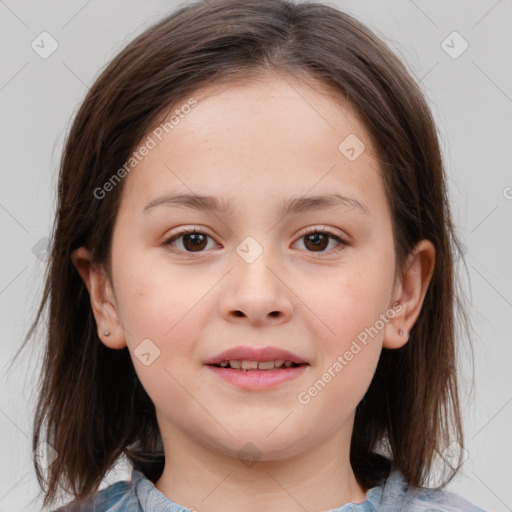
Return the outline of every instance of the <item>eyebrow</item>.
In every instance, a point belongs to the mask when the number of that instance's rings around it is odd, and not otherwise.
[[[352,196],[346,196],[339,194],[326,194],[322,195],[306,196],[284,200],[281,204],[278,210],[278,216],[283,217],[308,211],[331,209],[329,208],[344,207],[353,210],[362,215],[367,216],[371,215],[368,209],[360,200]],[[174,194],[168,194],[157,198],[149,202],[144,208],[143,212],[146,213],[150,210],[158,206],[169,206],[186,207],[197,210],[209,210],[215,212],[224,213],[234,216],[234,210],[233,205],[229,199],[218,197],[199,194],[187,193],[178,193]]]

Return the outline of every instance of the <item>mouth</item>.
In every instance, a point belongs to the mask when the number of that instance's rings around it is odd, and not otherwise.
[[[306,360],[288,351],[275,347],[257,347],[245,346],[227,350],[204,363],[211,371],[214,376],[229,384],[244,390],[259,391],[275,388],[280,385],[297,378],[303,374],[310,365]]]
[[[293,380],[303,374],[310,365],[306,360],[291,352],[277,347],[258,347],[247,345],[231,348],[204,362],[205,366],[211,371],[214,376],[229,384],[245,390],[259,391],[274,388],[280,384]]]
[[[217,364],[211,364],[208,366],[245,372],[271,372],[290,369],[291,368],[295,368],[301,366],[305,366],[309,363],[298,363],[288,360],[272,360],[266,361],[244,360],[224,360]]]

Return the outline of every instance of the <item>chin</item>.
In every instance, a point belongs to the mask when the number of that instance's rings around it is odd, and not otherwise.
[[[244,462],[249,466],[251,462],[270,462],[283,460],[294,456],[304,448],[303,443],[299,442],[299,439],[290,435],[279,436],[273,437],[275,432],[266,437],[272,429],[262,430],[255,435],[248,434],[237,436],[229,439],[229,445],[222,447],[217,446],[217,450],[221,451],[226,455]]]

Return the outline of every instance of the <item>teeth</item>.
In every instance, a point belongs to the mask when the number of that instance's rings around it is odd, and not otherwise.
[[[242,369],[246,370],[253,369],[257,369],[258,367],[258,362],[256,361],[241,360],[243,361],[241,363]]]
[[[275,365],[274,361],[269,361],[265,362],[257,362],[257,365],[258,369],[265,370],[273,369]]]
[[[227,361],[221,361],[220,366],[224,368],[229,367],[233,369],[250,370],[268,370],[279,369],[283,367],[288,368],[292,367],[294,363],[290,361],[279,360],[267,361],[263,361],[235,360],[231,360]]]

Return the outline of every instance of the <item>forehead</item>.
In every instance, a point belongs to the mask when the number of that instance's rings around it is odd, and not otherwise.
[[[200,89],[191,95],[197,103],[193,108],[188,108],[175,125],[161,133],[159,140],[151,131],[148,136],[154,138],[155,146],[133,169],[124,185],[122,208],[127,204],[141,211],[148,201],[165,192],[216,194],[240,199],[240,206],[255,198],[278,198],[284,195],[303,195],[307,193],[345,192],[365,198],[366,204],[385,206],[385,199],[378,166],[368,134],[350,105],[335,97],[331,91],[314,83],[302,81],[292,77],[270,76],[247,82],[219,84]],[[164,111],[166,120],[185,104],[185,100]]]

